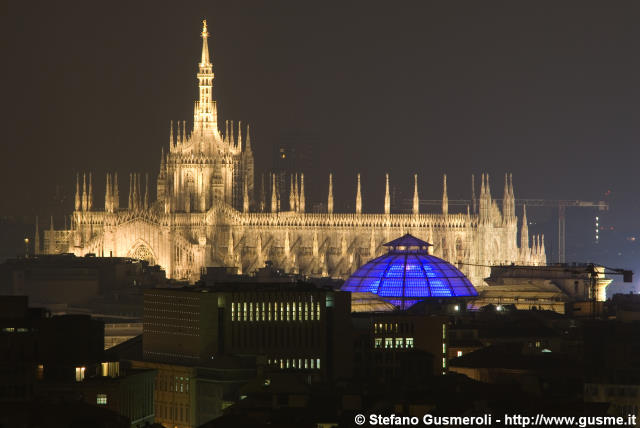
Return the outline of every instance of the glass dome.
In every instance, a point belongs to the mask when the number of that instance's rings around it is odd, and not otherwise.
[[[403,309],[408,308],[419,301],[438,298],[474,297],[478,295],[472,284],[461,271],[451,264],[444,260],[429,254],[427,250],[430,244],[408,234],[384,245],[390,248],[388,253],[370,261],[356,270],[345,282],[341,289],[346,291],[357,292],[370,292],[391,303]]]

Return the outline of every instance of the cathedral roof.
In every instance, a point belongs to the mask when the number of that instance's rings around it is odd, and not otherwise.
[[[478,296],[477,292],[471,283],[464,274],[449,262],[429,254],[427,250],[430,244],[408,234],[383,245],[390,248],[388,253],[372,260],[357,269],[345,282],[341,289],[346,291],[357,292],[370,292],[402,309],[406,309],[419,301],[433,299]]]

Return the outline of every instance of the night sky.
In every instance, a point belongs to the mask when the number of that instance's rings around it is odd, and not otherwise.
[[[355,173],[362,172],[364,211],[382,211],[385,172],[390,172],[392,185],[411,196],[413,173],[418,173],[422,198],[440,198],[442,173],[448,173],[449,199],[470,198],[470,174],[491,173],[493,197],[501,198],[504,172],[513,172],[516,198],[601,200],[609,189],[612,209],[605,223],[615,227],[621,243],[633,235],[640,240],[640,144],[640,5],[631,1],[527,2],[451,1],[328,3],[259,1],[197,2],[9,2],[2,5],[3,51],[3,138],[0,174],[1,216],[46,216],[57,188],[72,197],[76,171],[94,171],[95,205],[102,205],[105,171],[141,171],[157,175],[161,146],[168,147],[169,120],[192,120],[197,81],[195,77],[201,49],[201,19],[208,19],[220,121],[231,119],[251,123],[257,173],[271,165],[273,147],[293,133],[313,142],[314,161],[305,182],[310,202],[325,200],[328,171],[334,172],[337,201],[351,202],[355,194]],[[540,212],[540,219],[553,225],[553,213]],[[126,198],[127,183],[121,182],[121,197]],[[67,212],[72,211],[72,198],[66,199]]]

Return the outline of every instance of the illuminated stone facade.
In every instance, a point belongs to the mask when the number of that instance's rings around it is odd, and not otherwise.
[[[192,131],[187,133],[185,121],[171,128],[169,150],[162,151],[155,203],[150,200],[148,177],[143,192],[141,175],[135,174],[129,176],[128,204],[121,206],[117,174],[107,174],[104,208],[96,209],[93,202],[92,175],[77,178],[75,205],[70,230],[45,230],[43,252],[126,256],[144,259],[162,266],[171,278],[196,280],[203,266],[235,266],[243,273],[251,273],[269,260],[285,271],[314,276],[348,277],[358,266],[386,251],[380,244],[407,233],[433,243],[433,254],[457,265],[476,286],[482,286],[492,264],[546,264],[543,239],[536,238],[530,246],[526,220],[522,222],[520,248],[517,244],[518,229],[512,180],[506,176],[502,209],[492,200],[488,175],[483,175],[477,210],[467,208],[466,213],[449,213],[445,175],[441,213],[420,213],[416,176],[412,214],[390,213],[389,175],[386,175],[384,213],[363,213],[359,176],[357,184],[355,213],[334,213],[332,179],[330,175],[326,213],[305,213],[304,175],[292,180],[287,212],[281,209],[281,192],[272,176],[270,204],[254,198],[254,165],[249,128],[242,134],[243,128],[227,121],[223,136],[219,128],[216,102],[212,99],[213,73],[207,43],[208,34],[205,22],[202,33],[202,55],[197,76],[199,81],[199,100],[195,102]]]

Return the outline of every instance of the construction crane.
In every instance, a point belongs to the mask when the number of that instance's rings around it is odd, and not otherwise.
[[[546,207],[558,207],[558,263],[566,263],[566,207],[591,208],[596,208],[600,211],[604,211],[609,209],[609,205],[604,201],[595,202],[575,200],[555,200],[533,199],[516,199],[516,205],[520,205]]]
[[[590,202],[592,201],[568,200],[525,199],[515,199],[516,205],[535,207],[558,207],[558,263],[566,263],[566,210],[568,207],[577,208],[596,208],[600,211],[605,211],[609,209],[608,203],[604,201]],[[469,206],[474,210],[473,200],[449,200],[447,205],[460,206]],[[432,200],[422,199],[419,201],[421,206],[440,206],[442,203],[442,199]],[[492,199],[500,204],[502,199]],[[407,199],[407,205],[411,201]]]
[[[590,278],[590,285],[589,300],[591,304],[591,314],[595,319],[598,315],[598,294],[597,283],[599,275],[622,275],[623,279],[623,282],[628,283],[632,282],[633,272],[629,270],[608,267],[590,263],[585,266]],[[581,273],[567,267],[566,271],[572,273]]]

